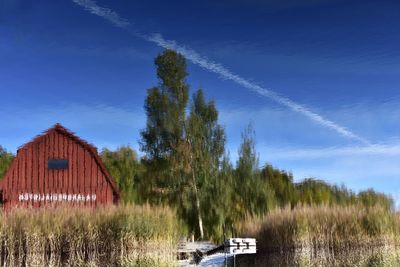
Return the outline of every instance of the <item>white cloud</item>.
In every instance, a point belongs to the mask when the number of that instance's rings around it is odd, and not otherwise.
[[[101,7],[97,5],[95,1],[89,0],[73,0],[75,3],[79,5],[84,7],[85,9],[91,13],[105,18],[118,27],[124,28],[130,25],[130,23],[125,19],[121,17],[115,12],[108,8]]]
[[[393,144],[377,144],[362,146],[335,147],[321,148],[312,148],[290,149],[274,148],[268,149],[274,156],[274,158],[293,159],[303,159],[326,158],[332,157],[365,156],[369,155],[376,156],[400,156],[400,143]]]
[[[400,112],[398,101],[393,102],[378,105],[364,104],[360,104],[352,106],[344,107],[334,110],[325,110],[330,116],[353,126],[357,131],[362,132],[371,140],[386,140],[386,142],[376,142],[372,144],[354,145],[354,143],[339,138],[331,132],[327,132],[315,125],[307,124],[304,117],[284,109],[268,107],[256,108],[247,107],[237,108],[220,108],[220,120],[225,126],[231,142],[233,136],[235,143],[239,141],[241,132],[250,121],[256,132],[257,147],[260,148],[263,146],[269,149],[275,149],[278,157],[302,157],[306,154],[310,158],[333,154],[338,155],[351,154],[397,154],[399,149],[400,141],[398,120]]]
[[[311,110],[305,106],[295,102],[269,89],[267,89],[236,74],[235,74],[220,64],[211,61],[201,56],[195,51],[179,45],[174,41],[166,40],[159,34],[153,34],[148,40],[154,42],[160,46],[167,49],[172,49],[180,53],[195,64],[209,71],[217,74],[224,79],[230,80],[260,95],[268,98],[292,110],[293,111],[301,114],[322,126],[332,129],[341,135],[345,137],[359,141],[368,145],[369,141],[364,138],[357,135],[345,127],[327,119]]]

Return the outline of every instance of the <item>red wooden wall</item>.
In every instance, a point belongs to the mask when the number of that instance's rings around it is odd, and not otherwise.
[[[25,206],[40,207],[46,205],[56,205],[67,203],[71,205],[95,206],[116,203],[119,197],[118,191],[111,177],[108,173],[100,159],[95,148],[77,137],[60,125],[57,125],[47,131],[19,149],[15,158],[0,185],[2,191],[3,197],[4,208],[7,209],[14,206]],[[48,159],[68,159],[68,169],[54,170],[48,168]]]

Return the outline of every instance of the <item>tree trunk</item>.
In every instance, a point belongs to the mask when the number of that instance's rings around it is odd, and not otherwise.
[[[192,175],[193,183],[195,194],[196,202],[196,206],[198,213],[198,219],[200,235],[201,239],[205,238],[204,237],[203,225],[200,206],[200,201],[198,193],[198,191],[196,183],[195,175],[193,169],[192,170]]]
[[[193,145],[190,139],[188,138],[186,139],[191,148],[190,157],[190,166],[192,174],[193,187],[195,195],[196,201],[196,206],[198,214],[198,221],[200,234],[200,238],[203,239],[204,237],[203,223],[201,213],[201,207],[198,189],[197,187],[195,173],[194,163],[193,156]],[[187,133],[186,125],[184,125],[185,131]]]

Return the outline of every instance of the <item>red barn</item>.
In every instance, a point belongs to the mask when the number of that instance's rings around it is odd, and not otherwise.
[[[40,207],[46,205],[56,205],[62,203],[95,207],[101,205],[117,203],[119,199],[119,192],[115,183],[102,162],[95,147],[81,139],[59,124],[54,126],[18,149],[16,157],[0,183],[3,203],[5,209],[15,206],[25,206]]]

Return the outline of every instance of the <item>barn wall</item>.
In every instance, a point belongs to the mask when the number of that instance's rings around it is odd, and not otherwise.
[[[5,201],[5,208],[16,205],[21,206],[29,206],[38,207],[50,204],[69,203],[73,205],[93,206],[102,205],[114,202],[113,190],[105,175],[93,156],[85,147],[63,134],[53,131],[48,134],[43,136],[38,142],[31,143],[19,150],[19,151],[4,179],[3,188],[3,197]],[[48,159],[68,159],[68,169],[62,170],[52,170],[48,169]],[[83,202],[82,197],[86,197]]]

